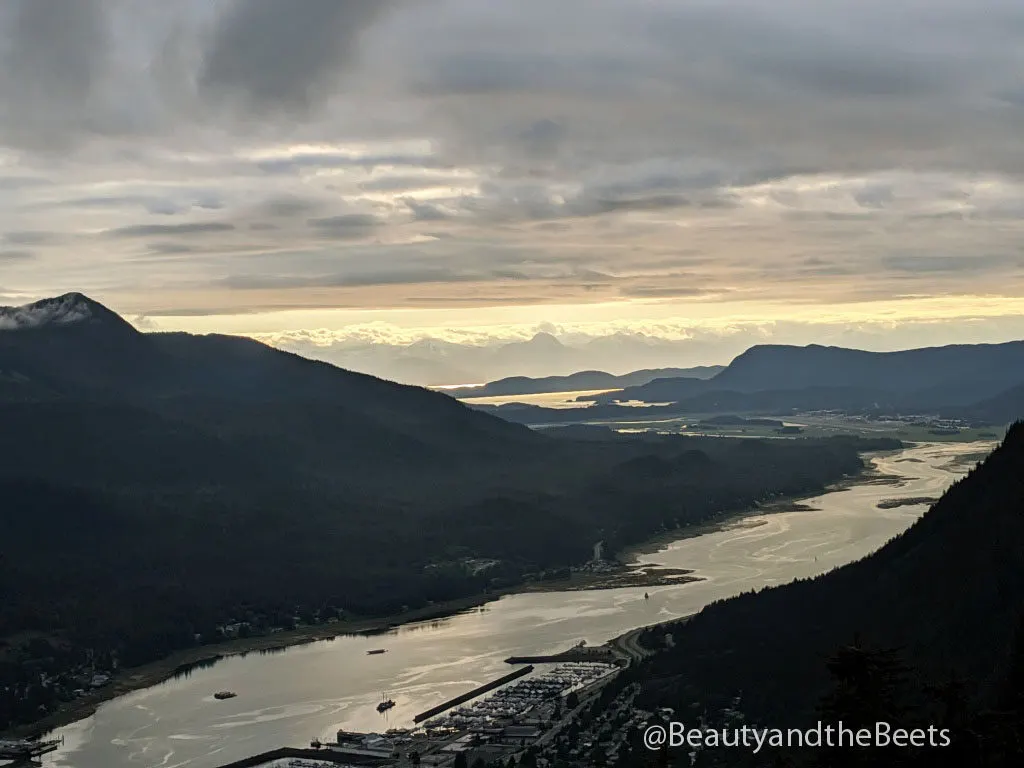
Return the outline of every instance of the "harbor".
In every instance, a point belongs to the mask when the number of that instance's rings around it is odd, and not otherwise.
[[[454,764],[459,754],[465,754],[469,765],[480,759],[502,762],[542,743],[570,723],[578,712],[621,668],[618,664],[588,661],[566,663],[536,674],[536,667],[527,666],[478,687],[415,716],[418,727],[389,729],[383,733],[357,733],[339,730],[333,743],[313,739],[309,749],[282,749],[223,765],[218,768],[317,768],[342,765],[433,766],[440,768]]]
[[[863,483],[800,501],[816,511],[788,511],[749,515],[734,524],[660,543],[658,548],[636,553],[639,563],[690,569],[704,579],[680,586],[572,592],[538,592],[509,595],[449,618],[407,624],[373,636],[351,635],[292,647],[282,653],[235,655],[153,687],[142,688],[104,704],[94,716],[55,732],[66,744],[41,759],[45,768],[148,768],[154,765],[176,765],[182,768],[215,768],[287,745],[307,748],[312,738],[333,742],[339,729],[366,734],[414,728],[413,716],[516,669],[504,660],[552,658],[584,641],[595,652],[611,638],[624,637],[622,652],[640,655],[629,634],[636,628],[695,613],[709,602],[798,578],[809,578],[866,555],[906,528],[928,507],[906,505],[882,510],[876,506],[887,499],[935,497],[971,467],[957,460],[988,448],[989,444],[923,443],[898,452],[870,458],[878,474],[900,479],[897,484]],[[384,714],[375,711],[385,691],[397,704]],[[222,690],[236,691],[239,697],[217,702],[211,693]],[[388,652],[370,657],[366,651],[383,648]]]
[[[39,765],[39,761],[42,756],[56,751],[63,743],[62,737],[55,739],[36,739],[0,740],[0,761],[11,761],[12,768],[16,766],[26,766]]]
[[[595,647],[578,646],[564,652],[553,654],[522,656],[512,656],[505,659],[505,663],[512,665],[523,664],[541,664],[575,662],[591,662],[595,661],[607,663],[620,663],[620,658],[616,657],[613,649],[607,645]]]
[[[420,723],[451,708],[471,700],[504,684],[529,674],[534,670],[534,666],[527,666],[475,689],[465,694],[458,696],[419,714],[414,717],[414,723]]]

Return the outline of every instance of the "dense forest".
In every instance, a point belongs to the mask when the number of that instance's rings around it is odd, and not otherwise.
[[[1019,765],[1024,753],[1024,685],[1024,474],[1024,424],[1012,427],[1001,447],[954,486],[917,523],[873,555],[822,576],[712,604],[688,622],[648,631],[643,642],[661,650],[633,674],[645,684],[641,699],[647,707],[668,706],[676,710],[676,719],[694,722],[703,714],[738,708],[747,723],[779,728],[800,727],[831,718],[857,723],[886,720],[914,728],[943,722],[956,732],[954,750],[906,750],[882,754],[854,750],[848,753],[800,751],[755,759],[738,749],[703,755],[698,765]],[[674,765],[689,765],[688,759],[676,754]],[[665,633],[672,634],[672,647],[665,647]]]
[[[858,451],[899,446],[890,440],[763,441],[644,436],[586,439],[546,436],[468,408],[445,395],[374,379],[280,352],[243,338],[140,334],[104,308],[74,294],[45,307],[51,316],[70,311],[90,320],[0,333],[0,372],[8,386],[0,392],[0,501],[4,540],[0,557],[0,726],[30,721],[51,710],[67,691],[88,686],[88,673],[153,661],[177,649],[219,641],[227,632],[259,632],[337,618],[379,616],[510,586],[589,559],[595,542],[604,540],[608,553],[661,531],[693,524],[781,495],[813,492],[863,467]]]

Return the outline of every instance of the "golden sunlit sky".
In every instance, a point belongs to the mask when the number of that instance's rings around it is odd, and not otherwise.
[[[751,344],[820,342],[877,349],[1024,338],[1024,80],[1024,4],[1007,0],[629,0],[281,0],[149,2],[145,0],[13,0],[0,6],[0,305],[80,290],[121,313],[142,329],[248,334],[291,350],[404,381],[445,385],[512,375],[726,362]]]

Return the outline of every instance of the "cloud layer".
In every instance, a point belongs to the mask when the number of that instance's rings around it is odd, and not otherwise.
[[[678,317],[734,316],[752,302],[821,307],[891,302],[958,296],[1016,300],[1024,293],[1020,224],[1024,198],[1024,6],[1012,0],[819,0],[691,0],[517,0],[340,0],[148,3],[141,0],[12,0],[0,7],[0,284],[11,301],[84,290],[128,313],[169,318],[248,315],[301,308],[362,312],[368,322],[387,310],[417,314],[426,328],[443,309],[447,323],[473,325],[502,308],[534,306],[535,317],[573,323],[591,306],[616,306],[615,320],[639,327],[670,305]],[[978,315],[978,301],[964,298],[963,317]]]

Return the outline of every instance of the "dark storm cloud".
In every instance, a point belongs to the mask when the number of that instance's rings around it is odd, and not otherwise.
[[[402,201],[409,209],[412,213],[415,221],[442,221],[450,218],[450,216],[435,205],[424,202],[418,202],[412,198],[407,198]]]
[[[174,215],[186,212],[191,208],[197,208],[205,210],[219,210],[225,205],[217,194],[209,192],[194,194],[184,189],[177,199],[165,196],[149,194],[97,195],[41,202],[31,207],[39,209],[70,209],[118,211],[129,208],[142,208],[151,214],[160,215]]]
[[[620,211],[652,211],[662,209],[686,207],[693,205],[693,201],[686,196],[677,194],[664,194],[660,195],[651,195],[633,198],[597,197],[589,199],[585,198],[570,202],[566,207],[567,211],[570,215],[583,216],[593,216]]]
[[[1004,0],[983,0],[979,5],[947,0],[912,4],[828,0],[811,4],[795,0],[631,4],[594,0],[542,4],[525,1],[496,10],[494,5],[460,4],[459,41],[432,44],[433,36],[422,34],[428,55],[416,60],[414,83],[422,93],[444,100],[437,119],[447,124],[441,138],[447,151],[496,159],[529,155],[518,139],[507,139],[509,127],[547,120],[559,127],[558,156],[573,163],[685,154],[717,160],[727,172],[791,165],[818,172],[885,169],[895,164],[963,169],[981,163],[997,169],[996,155],[1016,154],[1014,169],[1024,170],[1024,153],[1012,135],[1008,119],[993,110],[988,94],[1013,91],[1007,80],[1022,64],[1006,28],[1020,29],[1021,6]],[[979,145],[979,132],[990,138]]]
[[[323,237],[331,239],[360,239],[372,235],[377,228],[382,224],[381,220],[371,214],[353,213],[321,218],[308,219],[307,224]]]
[[[58,233],[42,231],[11,231],[0,236],[0,240],[8,244],[21,246],[28,245],[42,245],[54,243],[60,241],[60,236]]]
[[[644,211],[652,212],[679,209],[728,208],[737,204],[731,196],[712,189],[704,182],[694,183],[675,177],[659,176],[654,178],[611,183],[587,184],[571,195],[554,195],[549,185],[528,181],[487,181],[480,183],[480,195],[462,197],[453,202],[463,211],[495,221],[572,219],[597,217],[617,212]]]
[[[556,156],[566,137],[566,130],[564,126],[550,119],[545,118],[534,123],[528,128],[519,134],[519,138],[526,155],[534,160],[548,160]]]
[[[289,218],[306,215],[321,208],[323,204],[318,200],[293,196],[278,196],[270,199],[259,205],[257,211],[258,215],[276,218]]]
[[[235,229],[234,225],[222,222],[196,222],[171,225],[137,225],[122,227],[106,231],[105,235],[117,238],[127,238],[182,235],[197,235],[228,232]]]
[[[26,190],[41,187],[50,186],[54,183],[44,178],[28,176],[0,176],[0,191],[13,191]]]
[[[38,207],[48,208],[73,209],[106,209],[115,210],[132,207],[140,207],[153,214],[171,215],[183,212],[187,208],[170,199],[143,195],[124,195],[122,196],[94,196],[77,198],[42,204]]]
[[[452,187],[459,186],[458,180],[450,177],[440,176],[385,176],[380,178],[360,183],[359,188],[366,192],[387,192],[391,193],[412,191],[442,187]]]
[[[893,190],[890,186],[882,185],[874,185],[872,186],[867,186],[855,191],[853,195],[854,200],[861,206],[868,208],[882,208],[894,201],[894,195]]]
[[[526,59],[499,53],[467,53],[455,53],[438,61],[432,73],[417,84],[416,90],[426,96],[451,95],[474,95],[529,90],[541,85],[555,70],[560,60],[539,56]]]
[[[281,109],[305,111],[313,107],[341,68],[353,61],[361,32],[396,4],[391,0],[303,0],[298,4],[293,0],[244,0],[236,2],[219,22],[199,75],[200,92],[212,98],[237,96],[248,108],[261,112]]]
[[[195,246],[181,243],[171,242],[166,242],[162,243],[155,243],[147,244],[146,248],[150,253],[160,255],[175,255],[195,253],[203,250]]]
[[[620,295],[633,298],[677,298],[705,296],[711,294],[723,293],[722,291],[680,286],[644,285],[626,286],[619,289]]]
[[[435,157],[427,155],[386,154],[382,155],[357,155],[340,153],[325,152],[321,153],[307,153],[257,162],[258,169],[269,174],[290,174],[309,169],[322,169],[359,168],[372,169],[379,166],[387,167],[442,168],[451,166],[440,162]]]
[[[9,0],[0,11],[0,132],[15,143],[44,148],[54,142],[61,143],[69,116],[87,130],[96,128],[92,104],[99,79],[104,76],[111,47],[109,21],[104,0]]]
[[[445,293],[441,279],[493,281],[479,290],[510,304],[543,296],[572,303],[588,285],[603,281],[609,298],[644,290],[648,299],[717,284],[763,296],[769,281],[835,286],[835,295],[857,293],[859,282],[813,278],[867,270],[866,290],[884,294],[883,278],[906,294],[948,289],[955,273],[980,296],[1015,265],[995,254],[1019,252],[1024,148],[1021,136],[1024,6],[1020,0],[772,0],[427,0],[233,0],[148,3],[135,0],[9,0],[0,3],[0,231],[60,230],[51,238],[97,246],[96,229],[105,252],[97,271],[131,262],[143,286],[187,284],[175,301],[187,306],[231,304],[227,297],[196,299],[233,271],[265,272],[280,289],[326,296],[322,280],[381,280],[358,270],[373,264],[388,276],[436,276],[437,301],[463,301],[461,284]],[[23,292],[60,274],[80,274],[84,253],[39,248],[47,260],[18,265]],[[388,260],[392,243],[415,241],[425,228],[438,238],[417,258]],[[699,269],[672,256],[681,244],[699,249]],[[698,270],[700,279],[660,283],[657,273]],[[36,248],[30,240],[0,242],[10,252]],[[801,263],[808,253],[828,254],[828,264]],[[657,270],[643,267],[661,258],[675,262]],[[949,189],[964,191],[964,199],[944,199]]]
[[[862,54],[849,53],[842,57],[834,56],[832,60],[817,56],[778,56],[754,62],[762,76],[773,77],[786,84],[791,84],[832,97],[909,97],[943,92],[948,86],[947,72],[930,66],[920,66],[916,62],[880,61],[865,60]]]
[[[1024,265],[1024,258],[1007,254],[961,255],[898,254],[881,258],[882,266],[892,271],[908,273],[959,273],[1002,268],[1019,268]]]
[[[296,275],[242,275],[226,277],[220,284],[226,287],[246,290],[259,289],[272,289],[363,287],[463,282],[479,279],[479,276],[464,275],[448,269],[417,269],[306,276]]]
[[[0,250],[0,262],[6,261],[10,262],[21,261],[28,261],[34,259],[35,255],[32,251],[19,249],[15,250]]]

